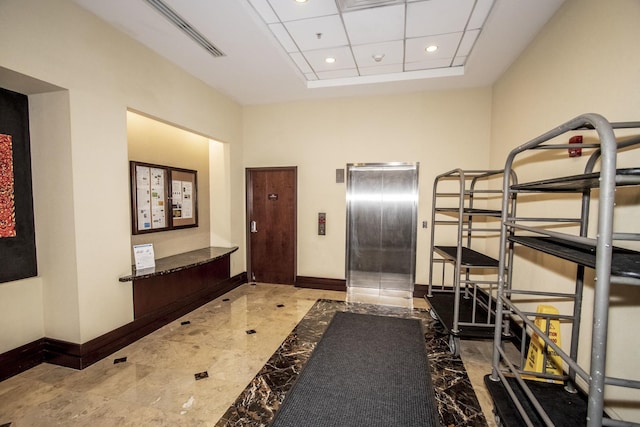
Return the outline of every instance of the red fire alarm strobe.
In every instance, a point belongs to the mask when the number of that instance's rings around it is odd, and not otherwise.
[[[569,155],[569,157],[580,157],[582,154],[582,148],[577,147],[575,148],[572,147],[568,149]],[[583,140],[583,139],[582,135],[576,135],[578,136],[574,136],[569,139],[569,144],[582,144]]]

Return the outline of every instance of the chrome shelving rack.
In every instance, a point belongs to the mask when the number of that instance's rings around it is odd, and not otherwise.
[[[513,325],[520,325],[521,345],[517,356],[511,355],[504,344],[500,322],[495,323],[492,374],[485,377],[485,383],[494,399],[496,414],[502,424],[512,425],[569,425],[566,420],[575,419],[578,425],[602,426],[640,425],[636,423],[606,418],[604,403],[605,386],[640,389],[640,380],[608,377],[605,372],[611,284],[640,285],[640,252],[614,247],[614,242],[640,241],[640,234],[614,231],[615,191],[620,186],[640,186],[640,168],[617,169],[617,159],[620,154],[640,147],[640,136],[616,137],[616,129],[640,128],[640,122],[624,123],[609,123],[602,115],[586,114],[575,118],[512,150],[506,161],[504,172],[508,177],[521,153],[539,149],[566,150],[576,146],[558,142],[558,136],[580,129],[595,133],[596,143],[582,145],[582,149],[591,148],[593,153],[588,160],[583,174],[516,184],[504,180],[500,240],[497,317]],[[513,283],[514,257],[509,255],[509,246],[515,244],[577,264],[574,289],[554,290],[518,289],[518,283]],[[579,218],[557,218],[549,211],[544,218],[511,216],[507,208],[518,193],[581,194],[582,206]],[[562,374],[524,371],[527,344],[534,333],[543,340],[545,349],[551,349],[563,360]],[[589,368],[581,367],[577,359],[582,309],[593,309]],[[535,318],[542,319],[547,329],[552,318],[571,325],[570,349],[566,353],[535,324]],[[523,298],[571,302],[560,314],[542,314],[527,310],[516,301]],[[583,307],[582,295],[586,268],[595,269],[593,307]],[[593,237],[589,236],[589,213],[593,189],[598,189],[597,204],[597,229]],[[578,224],[571,230],[564,230],[561,223]],[[553,405],[558,402],[564,403],[560,410]],[[593,171],[599,161],[600,172]],[[583,396],[582,403],[575,396]],[[555,380],[562,384],[549,384]]]
[[[449,342],[452,353],[457,355],[459,351],[459,339],[464,338],[492,338],[495,315],[495,304],[497,293],[498,260],[472,248],[479,239],[488,237],[492,232],[496,237],[500,229],[498,220],[502,213],[498,210],[487,209],[491,204],[492,197],[497,207],[503,194],[499,186],[503,172],[499,170],[469,170],[455,169],[437,176],[434,181],[432,202],[430,268],[427,300],[431,307],[431,315],[440,321],[449,338]],[[455,243],[446,245],[437,243],[440,239],[435,230],[442,230],[442,226],[450,226],[449,243],[454,229],[456,234]],[[439,284],[434,284],[434,269],[435,265],[440,265],[442,274]],[[453,277],[450,283],[446,284],[445,271],[447,265],[453,266]],[[515,183],[515,173],[512,179]],[[490,187],[495,182],[495,188]]]

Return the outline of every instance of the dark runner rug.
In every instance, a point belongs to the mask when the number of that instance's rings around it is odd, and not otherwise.
[[[345,312],[337,312],[295,383],[277,412],[272,423],[271,427],[310,427],[349,426],[386,427],[391,426],[416,427],[439,426],[438,412],[424,344],[424,337],[420,321],[416,319],[378,316]]]
[[[336,312],[345,312],[413,319],[420,320],[424,333],[424,344],[430,367],[431,379],[435,387],[435,392],[441,425],[449,427],[487,427],[487,423],[463,363],[459,356],[453,356],[450,352],[447,335],[442,335],[435,326],[440,323],[432,317],[427,309],[417,308],[410,309],[372,304],[354,303],[324,299],[319,299],[282,343],[215,425],[215,427],[267,427],[299,376]]]

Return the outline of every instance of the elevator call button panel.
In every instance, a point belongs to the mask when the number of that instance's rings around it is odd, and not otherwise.
[[[318,213],[318,235],[326,235],[326,213]]]

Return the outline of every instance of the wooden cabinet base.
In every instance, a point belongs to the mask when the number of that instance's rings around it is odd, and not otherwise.
[[[208,263],[174,272],[141,279],[133,280],[133,290],[134,320],[163,310],[172,305],[182,300],[189,299],[195,295],[212,292],[230,277],[230,267],[229,256]]]

